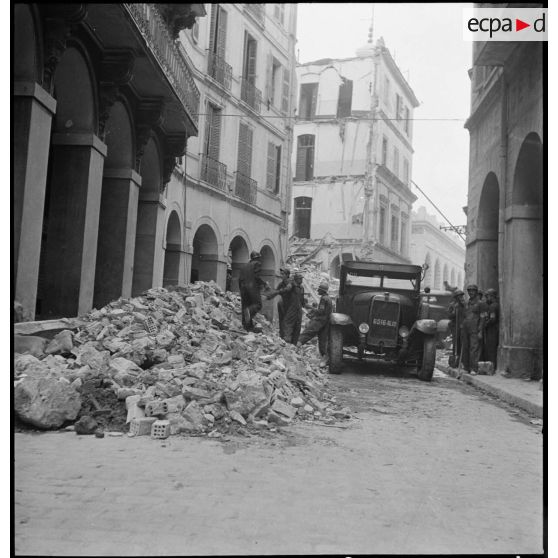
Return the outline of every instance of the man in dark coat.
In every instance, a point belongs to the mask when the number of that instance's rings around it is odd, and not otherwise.
[[[450,366],[456,367],[461,353],[461,325],[463,320],[465,303],[464,298],[464,292],[461,290],[455,290],[452,296],[452,300],[449,305],[448,309],[449,323],[449,329],[451,333],[452,341],[452,353]]]
[[[495,289],[489,288],[485,294],[487,309],[487,317],[485,325],[484,352],[483,359],[492,363],[495,371],[497,368],[497,352],[499,340],[499,324],[500,308],[497,293]]]
[[[284,339],[284,333],[283,329],[284,323],[284,303],[283,292],[291,281],[290,274],[290,270],[287,268],[280,268],[281,281],[276,285],[276,290],[265,296],[268,300],[273,298],[278,295],[281,295],[277,305],[279,324],[279,331],[280,337]]]
[[[261,271],[261,255],[256,250],[250,253],[250,261],[241,267],[239,279],[239,283],[242,311],[242,323],[244,328],[248,331],[254,330],[253,316],[262,309],[262,302],[260,289],[270,286],[260,277]]]
[[[299,342],[297,346],[303,345],[313,338],[318,336],[318,347],[322,359],[319,366],[324,368],[327,364],[327,354],[330,316],[332,312],[333,308],[332,302],[328,294],[329,285],[323,281],[318,288],[318,293],[321,297],[317,308],[311,316],[310,321],[300,336]]]
[[[287,342],[296,345],[300,331],[302,317],[303,297],[301,297],[301,286],[296,283],[294,278],[290,279],[287,275],[278,285],[276,290],[269,293],[266,298],[270,299],[279,295],[281,296],[281,310],[279,315],[280,323],[279,322],[280,336]],[[289,274],[288,270],[282,270]]]
[[[464,308],[464,318],[461,326],[462,360],[463,366],[465,371],[475,376],[478,372],[478,365],[486,318],[486,304],[480,300],[477,286],[473,284],[467,287],[467,291],[469,298]]]

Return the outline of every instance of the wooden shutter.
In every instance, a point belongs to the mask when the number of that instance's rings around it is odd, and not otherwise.
[[[318,84],[316,83],[317,84],[313,84],[312,91],[311,104],[309,118],[310,119],[314,118],[316,114],[317,101],[318,91]]]
[[[212,115],[211,122],[210,139],[209,152],[208,153],[210,157],[216,160],[219,160],[220,152],[221,121],[221,110],[212,106]]]
[[[247,33],[246,44],[246,50],[245,73],[245,79],[253,85],[255,85],[256,75],[256,67],[257,45],[256,41],[249,35]]]
[[[273,97],[273,55],[269,52],[267,56],[266,77],[266,82],[265,97],[268,107]]]
[[[297,139],[297,154],[296,163],[295,180],[305,180],[306,164],[306,158],[307,152],[306,148],[302,144],[302,140],[301,142],[303,136],[299,136]]]
[[[240,123],[239,130],[238,162],[237,167],[238,171],[248,177],[251,177],[252,146],[253,136],[253,131],[246,124]]]
[[[290,77],[289,68],[283,66],[283,77],[282,100],[282,110],[285,114],[289,112],[289,105],[290,83]]]
[[[279,146],[275,146],[275,158],[276,162],[275,167],[275,179],[273,189],[275,193],[280,193],[280,188],[282,161],[282,148],[279,144]]]
[[[276,146],[272,142],[268,142],[267,163],[267,172],[266,187],[271,190],[274,190],[275,182],[276,160]]]
[[[209,51],[213,53],[217,52],[217,27],[218,13],[220,8],[218,4],[212,4],[211,7],[210,32],[209,47]]]
[[[203,148],[203,153],[208,156],[210,151],[209,147],[211,142],[211,129],[213,110],[213,106],[209,103],[206,104],[207,108],[205,118],[205,138]]]
[[[226,44],[227,20],[227,12],[219,7],[219,15],[217,25],[217,38],[215,52],[221,59],[225,60]]]

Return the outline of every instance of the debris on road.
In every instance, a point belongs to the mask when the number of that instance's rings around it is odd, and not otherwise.
[[[82,325],[74,332],[65,329],[47,343],[33,343],[31,354],[15,353],[14,380],[19,397],[16,412],[21,419],[40,428],[59,428],[77,419],[74,431],[93,434],[97,431],[129,432],[131,436],[152,435],[155,439],[178,434],[216,437],[220,434],[272,431],[295,420],[318,421],[330,423],[351,417],[347,410],[340,410],[326,392],[326,375],[318,368],[319,358],[313,346],[298,349],[282,340],[264,316],[257,315],[255,320],[262,333],[245,332],[240,321],[240,300],[237,294],[223,291],[216,283],[197,282],[192,285],[152,289],[135,298],[117,300],[80,318]],[[28,398],[58,409],[57,420],[43,420],[29,413],[25,405]],[[49,400],[59,392],[64,395],[56,395],[56,406]],[[83,422],[91,426],[82,429]]]

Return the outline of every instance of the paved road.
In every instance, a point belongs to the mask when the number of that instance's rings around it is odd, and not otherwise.
[[[331,377],[330,386],[339,399],[358,411],[347,429],[301,423],[274,436],[231,439],[225,442],[200,438],[171,438],[163,442],[144,438],[94,438],[67,433],[15,434],[15,551],[20,554],[93,555],[313,554],[454,553],[542,553],[542,435],[526,416],[501,405],[457,381],[438,373],[431,384],[390,374],[387,368],[371,375],[365,367],[354,367],[339,377]]]

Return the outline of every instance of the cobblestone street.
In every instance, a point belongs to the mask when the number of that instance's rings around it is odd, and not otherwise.
[[[96,555],[370,553],[542,553],[542,439],[540,428],[529,423],[529,417],[484,397],[470,387],[438,373],[431,384],[397,376],[370,374],[357,369],[330,380],[339,398],[358,411],[347,429],[308,424],[289,427],[272,437],[232,438],[227,441],[174,437],[164,441],[141,438],[97,438],[66,433],[15,434],[15,549],[18,554]]]

